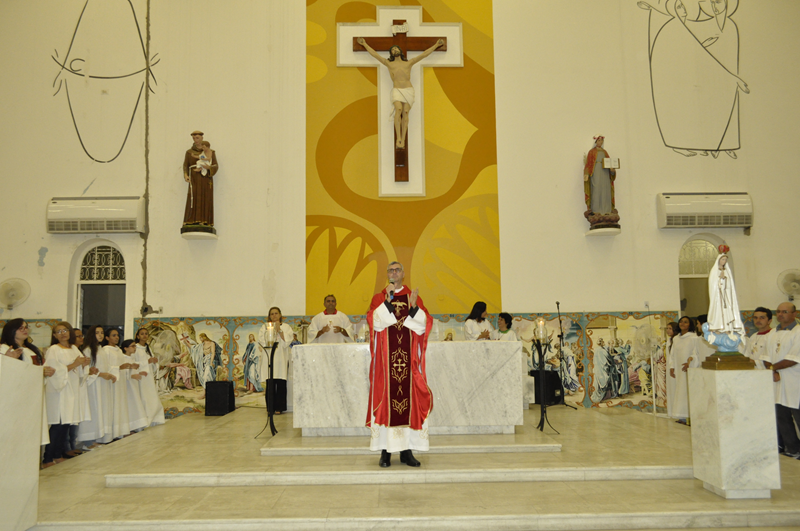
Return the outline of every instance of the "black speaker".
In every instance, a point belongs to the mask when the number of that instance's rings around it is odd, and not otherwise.
[[[214,381],[206,383],[205,412],[205,416],[222,416],[235,410],[234,383],[229,381]]]
[[[563,389],[561,379],[558,371],[545,371],[545,380],[546,384],[545,395],[547,405],[561,404]],[[540,395],[539,378],[540,374],[538,370],[534,370],[529,373],[534,377],[535,393],[535,404],[540,404]]]

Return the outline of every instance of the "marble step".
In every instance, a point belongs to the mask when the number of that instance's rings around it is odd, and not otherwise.
[[[539,444],[474,444],[432,445],[426,453],[433,454],[457,454],[480,453],[537,453],[560,452],[562,448],[561,444],[553,443],[543,443]],[[328,456],[351,455],[378,455],[378,453],[371,450],[362,443],[356,446],[339,446],[265,447],[261,448],[261,456]]]
[[[295,472],[282,471],[264,472],[228,472],[149,474],[105,474],[105,487],[129,488],[182,487],[189,485],[196,487],[286,486],[335,485],[366,485],[457,483],[488,483],[562,481],[592,481],[689,479],[693,477],[692,466],[651,466],[512,468],[451,469],[411,468],[403,465],[397,461],[391,468],[366,470],[338,470]]]
[[[140,520],[41,522],[31,529],[37,531],[56,529],[60,531],[118,531],[154,529],[165,531],[259,531],[266,529],[273,531],[354,531],[384,529],[419,531],[484,531],[488,529],[497,531],[548,530],[639,530],[703,528],[709,531],[730,531],[735,528],[777,528],[789,529],[800,524],[800,511],[752,510],[740,509],[727,511],[710,511],[698,510],[650,512],[515,514],[442,516],[436,515],[357,517],[323,517],[219,519]]]

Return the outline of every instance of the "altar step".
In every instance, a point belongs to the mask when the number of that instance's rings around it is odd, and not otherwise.
[[[393,467],[386,469],[352,471],[338,470],[303,472],[168,473],[164,474],[105,474],[105,487],[128,488],[184,488],[188,485],[199,487],[303,486],[324,485],[369,485],[481,483],[608,481],[691,479],[693,475],[691,466],[633,466],[599,467],[505,468],[460,469],[456,470],[419,468],[413,469],[398,462]]]
[[[562,444],[552,443],[542,443],[538,444],[470,444],[432,445],[426,454],[457,454],[480,453],[536,453],[561,452]],[[375,452],[370,450],[363,441],[359,441],[360,444],[351,446],[334,446],[272,447],[263,447],[260,452],[261,456],[268,457],[293,456],[331,456],[354,455],[379,455]]]
[[[61,531],[139,531],[153,529],[164,531],[259,531],[266,529],[273,531],[372,531],[379,529],[418,531],[456,531],[593,530],[622,531],[645,530],[652,531],[672,529],[702,528],[708,531],[732,531],[770,528],[774,531],[795,530],[800,522],[800,511],[748,510],[744,509],[727,511],[668,511],[589,513],[573,512],[541,514],[444,515],[425,515],[408,507],[407,512],[417,514],[413,516],[391,516],[397,511],[388,511],[386,516],[364,517],[239,518],[163,520],[140,520],[40,522],[29,531],[42,531],[54,529]]]

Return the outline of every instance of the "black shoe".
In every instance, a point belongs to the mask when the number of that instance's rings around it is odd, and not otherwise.
[[[386,468],[391,466],[391,453],[387,452],[386,450],[382,450],[381,456],[379,462],[379,466],[383,468]]]
[[[411,450],[407,450],[401,451],[400,455],[400,459],[401,463],[404,463],[412,467],[420,467],[421,463],[416,459],[414,457]]]

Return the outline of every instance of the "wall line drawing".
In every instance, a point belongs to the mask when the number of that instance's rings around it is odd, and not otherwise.
[[[740,92],[750,94],[749,86],[739,75],[739,33],[737,24],[731,17],[738,8],[739,0],[643,0],[636,2],[639,8],[649,11],[649,57],[652,97],[657,124],[665,146],[686,157],[711,155],[716,159],[722,151],[735,160],[740,146],[739,108]]]

